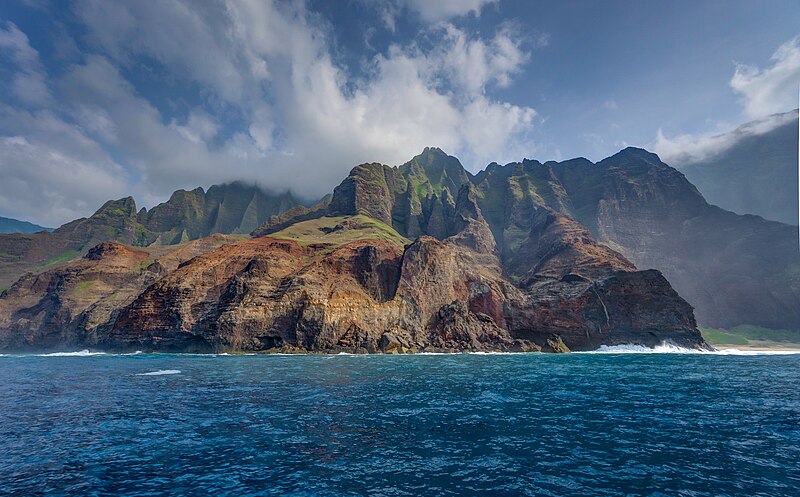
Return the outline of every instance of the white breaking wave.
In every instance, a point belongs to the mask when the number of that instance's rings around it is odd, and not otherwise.
[[[632,344],[612,346],[603,345],[595,351],[577,352],[587,354],[693,354],[716,355],[736,355],[747,356],[770,355],[787,355],[800,354],[800,350],[781,349],[771,350],[742,350],[733,348],[719,349],[711,351],[686,348],[665,342],[660,345],[651,348],[641,345]]]
[[[83,357],[99,355],[106,355],[106,352],[91,352],[88,350],[81,350],[83,351],[69,352],[60,352],[44,354],[35,354],[35,356],[40,357]]]
[[[471,355],[516,355],[527,354],[530,352],[512,352],[504,351],[483,351],[473,352],[469,351],[464,353]],[[454,355],[452,354],[445,354],[448,355]]]
[[[82,357],[101,356],[99,355],[108,356],[119,356],[138,355],[144,353],[141,351],[137,351],[130,353],[119,354],[115,354],[104,352],[94,352],[87,350],[81,350],[83,351],[67,352],[62,352],[39,354],[30,354],[31,356],[38,357]],[[27,353],[22,355],[28,355]]]
[[[155,371],[136,374],[136,376],[155,376],[168,375],[179,374],[182,372],[179,370],[159,370]]]

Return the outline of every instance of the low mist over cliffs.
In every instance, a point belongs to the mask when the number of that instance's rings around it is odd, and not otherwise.
[[[681,170],[694,185],[701,191],[708,202],[734,212],[742,214],[756,214],[768,219],[794,225],[798,224],[798,110],[772,116],[767,119],[748,123],[729,134],[717,137],[723,147],[722,151],[695,158],[690,157],[676,158],[672,165]],[[758,129],[766,126],[770,131],[762,132]]]

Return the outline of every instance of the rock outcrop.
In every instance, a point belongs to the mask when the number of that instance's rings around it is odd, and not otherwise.
[[[97,331],[114,317],[117,311],[131,302],[151,284],[178,268],[180,264],[200,254],[230,243],[234,239],[221,235],[217,235],[166,250],[162,248],[144,249],[131,247],[112,242],[104,242],[90,249],[84,257],[39,274],[27,273],[12,286],[0,294],[0,350],[22,351],[51,349],[68,350],[97,343]]]
[[[627,149],[597,164],[556,164],[540,166],[554,168],[571,200],[576,219],[591,229],[596,239],[623,254],[639,268],[659,268],[681,295],[694,306],[698,321],[706,326],[729,327],[745,323],[768,327],[800,330],[800,257],[797,228],[751,215],[738,215],[708,204],[697,190],[681,173],[660,161],[657,156],[640,149]],[[595,186],[586,189],[587,181]]]
[[[768,221],[756,216],[734,214],[709,204],[683,175],[644,150],[629,148],[597,164],[581,159],[545,164],[530,160],[505,165],[491,164],[475,176],[463,169],[457,159],[435,148],[429,148],[399,168],[370,163],[357,166],[335,191],[312,207],[298,206],[290,195],[270,196],[253,187],[235,184],[175,193],[168,203],[137,212],[132,198],[108,202],[91,217],[66,224],[52,233],[0,235],[0,289],[9,287],[26,272],[41,273],[85,254],[88,249],[108,239],[134,247],[181,243],[216,233],[241,233],[261,223],[252,236],[270,235],[302,222],[326,217],[365,216],[391,227],[398,236],[411,240],[424,235],[451,241],[476,252],[499,258],[502,275],[514,284],[524,284],[537,255],[539,238],[549,236],[547,226],[559,226],[564,219],[553,217],[554,212],[583,225],[569,236],[568,245],[579,244],[587,236],[603,245],[594,244],[598,261],[612,259],[605,249],[621,254],[637,267],[659,269],[694,308],[700,324],[721,328],[744,324],[800,330],[800,260],[796,227]]]

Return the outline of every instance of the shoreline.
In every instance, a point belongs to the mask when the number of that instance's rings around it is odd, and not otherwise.
[[[446,356],[469,355],[555,355],[612,354],[685,354],[734,355],[738,353],[745,355],[762,353],[767,354],[800,354],[800,344],[790,343],[788,344],[762,344],[727,346],[723,345],[711,345],[714,350],[699,350],[665,346],[650,348],[635,345],[604,347],[589,351],[573,351],[565,353],[559,353],[536,351],[525,352],[513,351],[436,351],[405,353],[378,353],[366,354],[347,352],[321,352],[317,351],[293,352],[209,352],[202,353],[192,352],[143,351],[126,352],[90,350],[86,349],[75,351],[53,351],[0,353],[0,357],[81,357],[114,356],[156,355],[175,356],[205,356],[209,357],[222,356],[295,356],[299,357],[316,356],[326,356],[330,357],[341,356],[423,356],[427,355]]]

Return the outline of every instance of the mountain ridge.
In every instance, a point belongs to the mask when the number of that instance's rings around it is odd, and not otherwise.
[[[178,190],[167,201],[148,209],[138,209],[132,196],[108,201],[91,216],[66,223],[49,233],[17,235],[0,235],[0,287],[7,287],[27,271],[36,271],[53,264],[78,257],[99,243],[110,240],[133,246],[170,245],[191,241],[217,233],[228,234],[247,234],[272,215],[279,214],[300,204],[290,192],[271,194],[254,185],[236,182],[222,185],[214,185],[208,189]]]
[[[115,350],[153,350],[191,352],[250,351],[363,352],[589,350],[604,345],[638,344],[654,346],[666,341],[693,348],[706,348],[691,309],[658,270],[639,270],[622,255],[599,243],[582,224],[547,205],[548,201],[564,208],[569,203],[552,172],[534,168],[519,177],[508,175],[502,192],[488,180],[477,185],[456,159],[430,147],[401,167],[375,163],[356,166],[328,198],[311,207],[297,207],[272,217],[250,238],[214,247],[174,267],[161,262],[150,250],[130,249],[106,241],[83,258],[40,274],[25,276],[0,296],[0,348],[12,350],[46,346],[81,346]],[[482,211],[496,206],[513,215],[493,229],[500,234],[501,247]],[[131,199],[108,203],[99,215],[120,212],[129,219],[136,208]],[[114,302],[113,283],[125,288],[124,301]],[[94,275],[107,275],[100,285]]]
[[[635,282],[650,279],[660,295],[672,295],[672,284],[678,292],[666,300],[684,297],[692,304],[702,325],[720,327],[747,324],[800,330],[800,271],[796,235],[791,227],[752,216],[734,214],[709,204],[684,175],[644,149],[628,148],[595,164],[585,159],[541,163],[530,159],[504,165],[492,164],[475,176],[464,169],[457,159],[432,146],[401,166],[389,166],[377,163],[356,165],[331,194],[309,207],[286,203],[250,234],[255,238],[298,229],[298,225],[340,218],[338,224],[323,228],[333,233],[358,233],[364,223],[346,220],[364,216],[397,234],[380,238],[387,241],[431,236],[476,264],[496,268],[491,278],[503,288],[518,288],[492,303],[513,309],[516,301],[538,302],[537,320],[552,302],[547,295],[572,295],[565,302],[583,295],[580,306],[559,312],[573,313],[602,302],[597,289],[620,274],[639,274],[631,281],[640,297],[649,292]],[[110,201],[95,213],[93,224],[81,219],[58,229],[82,241],[112,238],[136,246],[156,246],[165,242],[137,229],[142,218],[161,228],[178,227],[170,233],[169,242],[186,244],[198,218],[206,220],[205,229],[211,231],[226,225],[210,218],[196,200],[203,190],[177,191],[164,210],[138,211],[132,198]],[[540,347],[557,335],[577,348],[593,340],[591,331],[584,337],[570,336],[573,328],[554,326],[546,320],[535,325],[541,331],[527,337]],[[311,231],[321,240],[304,242],[323,261],[335,250],[321,241],[328,231]],[[231,203],[242,220],[253,203],[246,195]],[[521,328],[508,327],[509,318],[494,309],[495,321],[522,337]],[[579,329],[603,330],[595,318],[572,323]],[[689,330],[695,326],[693,317],[680,320]],[[359,265],[338,261],[360,275]],[[181,322],[194,322],[196,315],[181,317]],[[327,287],[326,277],[319,276],[320,289]],[[394,261],[403,259],[395,243]],[[291,344],[294,338],[283,336],[280,343]],[[462,293],[449,294],[466,302]],[[237,272],[223,278],[242,278]],[[107,218],[123,222],[96,222]],[[340,239],[358,241],[349,234]],[[660,270],[646,277],[647,269]],[[309,271],[297,265],[292,271]],[[383,267],[389,262],[371,261]],[[530,323],[530,311],[522,321]]]
[[[5,351],[46,350],[85,347],[119,351],[134,350],[186,352],[239,352],[243,351],[393,353],[428,351],[552,351],[586,350],[632,342],[655,347],[666,339],[685,347],[705,348],[688,304],[676,294],[658,271],[639,271],[618,257],[596,266],[597,257],[568,242],[555,250],[545,250],[544,265],[532,269],[531,279],[523,288],[512,285],[503,278],[495,255],[477,252],[460,242],[457,235],[441,241],[425,235],[406,245],[396,234],[380,240],[380,234],[394,231],[373,218],[355,216],[340,218],[319,218],[322,223],[306,228],[295,225],[293,232],[194,248],[195,256],[178,264],[171,252],[159,257],[148,248],[134,248],[107,241],[91,250],[84,258],[38,275],[26,275],[0,296],[0,349]],[[343,233],[347,236],[325,244],[323,233]],[[551,235],[555,247],[565,240],[558,228]],[[578,262],[569,249],[588,256]],[[309,231],[311,243],[300,243]],[[203,238],[188,245],[205,243]]]
[[[409,238],[425,234],[441,239],[451,235],[449,228],[456,221],[455,198],[465,186],[474,192],[475,203],[483,215],[479,222],[487,224],[508,277],[522,278],[522,270],[515,267],[513,253],[526,242],[536,212],[546,209],[579,221],[599,241],[624,255],[639,267],[659,269],[693,305],[702,324],[717,327],[753,324],[776,328],[800,329],[800,281],[794,268],[800,266],[796,228],[752,215],[738,215],[708,204],[700,192],[680,171],[662,162],[657,155],[641,148],[629,147],[597,163],[579,158],[561,162],[528,160],[504,165],[492,164],[474,176],[468,172],[446,174],[449,186],[437,182],[446,166],[458,161],[434,146],[400,167],[374,163],[358,165],[336,189],[330,201],[303,212],[304,219],[315,216],[360,213],[376,217]],[[290,216],[268,221],[252,234],[265,236],[278,227],[271,222],[291,223]],[[436,178],[426,178],[428,167]]]
[[[36,233],[42,231],[52,231],[52,228],[48,228],[29,222],[0,216],[0,234],[25,234]]]

